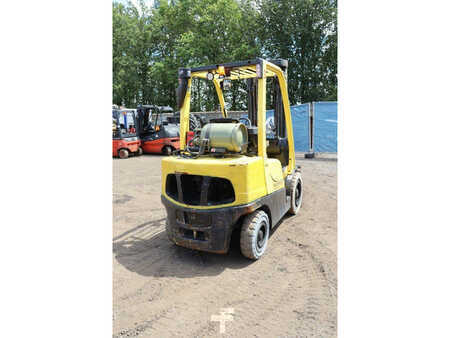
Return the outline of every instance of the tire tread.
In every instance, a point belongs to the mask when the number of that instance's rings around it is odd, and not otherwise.
[[[300,206],[296,211],[294,199],[295,190],[298,180],[302,181],[301,180],[301,175],[299,172],[295,172],[292,176],[292,177],[289,183],[289,187],[288,188],[291,195],[291,205],[289,209],[288,213],[292,215],[296,215],[301,207],[301,203]],[[302,188],[301,194],[303,195],[303,185]]]
[[[256,255],[253,249],[253,239],[255,235],[255,231],[260,223],[262,217],[266,216],[268,221],[268,215],[262,210],[258,210],[253,213],[246,216],[243,222],[241,232],[240,241],[241,253],[246,257],[255,260],[261,257]],[[270,231],[270,225],[269,223],[267,231]]]

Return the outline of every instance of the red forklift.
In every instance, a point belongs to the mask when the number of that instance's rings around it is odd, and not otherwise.
[[[128,158],[131,155],[142,155],[143,151],[141,147],[141,143],[137,135],[136,128],[136,111],[133,109],[112,109],[112,151],[113,157],[118,157],[122,159]]]
[[[149,153],[171,155],[174,151],[179,150],[180,145],[179,132],[179,121],[178,122],[174,118],[174,113],[172,108],[167,106],[145,105],[140,105],[137,109],[137,134],[139,137],[141,142],[141,146],[144,153]],[[194,133],[192,131],[188,136],[187,143],[193,138]]]

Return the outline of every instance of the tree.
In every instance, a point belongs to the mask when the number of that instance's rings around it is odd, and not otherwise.
[[[336,36],[336,2],[328,0],[260,0],[258,4],[263,22],[260,34],[262,41],[264,55],[273,58],[284,58],[289,60],[288,75],[289,94],[291,102],[307,102],[323,100],[327,98],[332,98],[333,84],[336,88],[336,45],[333,41],[333,36]]]
[[[257,57],[284,58],[289,60],[288,75],[290,99],[292,103],[302,101],[335,100],[337,93],[337,49],[336,0],[159,0],[153,8],[147,8],[142,0],[136,8],[130,1],[126,5],[113,3],[113,103],[133,107],[140,103],[176,106],[177,71],[179,67],[187,67],[249,59]],[[206,81],[193,80],[191,110],[212,110],[217,108],[218,103],[213,84]],[[224,94],[231,110],[246,109],[247,102],[245,81],[234,82],[232,89]]]

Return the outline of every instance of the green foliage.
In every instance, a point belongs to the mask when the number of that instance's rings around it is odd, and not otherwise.
[[[137,9],[131,2],[127,4],[113,3],[113,103],[133,107],[140,103],[175,106],[176,102],[177,71],[179,67],[187,67],[249,59],[260,56],[273,58],[281,57],[289,60],[289,92],[291,103],[324,100],[336,100],[337,84],[336,78],[337,62],[336,1],[322,0],[163,0],[156,2],[157,6],[153,8],[146,8],[142,0]],[[212,83],[193,79],[192,110],[212,110],[217,108],[218,102]],[[243,81],[225,94],[231,110],[246,108],[246,95],[238,89],[246,89]]]
[[[267,57],[288,59],[289,63],[288,75],[289,95],[291,102],[308,102],[329,99],[336,100],[337,47],[336,40],[337,33],[336,14],[336,2],[328,0],[262,0],[258,4],[263,22],[260,35],[262,39],[263,52]]]

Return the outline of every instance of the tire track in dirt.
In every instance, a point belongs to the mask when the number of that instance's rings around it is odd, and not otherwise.
[[[203,279],[198,287],[189,288],[185,293],[186,281],[171,282],[169,296],[171,300],[170,304],[156,304],[163,300],[162,293],[167,293],[161,285],[154,292],[150,295],[152,306],[159,308],[151,317],[152,326],[144,325],[149,321],[143,321],[136,326],[140,335],[150,334],[157,336],[169,333],[166,327],[173,327],[175,322],[179,322],[178,329],[185,336],[216,336],[218,323],[212,323],[208,320],[215,309],[218,313],[220,308],[235,307],[235,320],[228,325],[227,336],[236,337],[241,336],[244,328],[254,327],[253,333],[260,336],[272,331],[274,325],[280,317],[291,318],[291,322],[297,322],[297,327],[287,326],[282,333],[277,331],[277,335],[295,336],[301,332],[313,336],[335,336],[335,318],[331,315],[322,319],[320,316],[333,300],[333,292],[324,295],[323,289],[328,287],[329,282],[322,264],[310,251],[307,244],[301,244],[287,238],[288,246],[276,246],[274,242],[275,249],[269,251],[264,259],[254,263],[256,269],[250,273],[239,272],[239,276],[227,276],[228,281],[224,283],[215,279]],[[164,277],[161,267],[170,264],[170,258],[180,252],[198,267],[202,266],[206,268],[221,260],[214,256],[168,245],[164,247],[163,253],[151,258],[155,247],[145,245],[134,251],[128,256],[133,256],[136,264],[150,265]],[[128,300],[133,300],[131,307],[143,308],[134,302],[136,298],[141,297],[150,284],[145,284],[128,296]],[[180,321],[180,313],[170,310],[176,308],[195,308],[206,304],[206,311],[185,311]],[[197,322],[201,327],[191,332],[186,329],[185,324]],[[165,234],[162,226],[154,230],[166,241]],[[312,329],[317,326],[317,321],[324,322],[319,333]],[[127,334],[137,329],[131,328],[126,330]],[[269,271],[278,266],[276,270],[269,273],[265,270]],[[304,299],[304,303],[299,303],[298,299]],[[285,257],[280,263],[278,257]],[[130,238],[137,238],[133,233]],[[297,250],[301,254],[294,254]],[[141,236],[146,233],[141,231]],[[283,278],[279,278],[281,273]],[[173,298],[174,293],[177,297]]]

